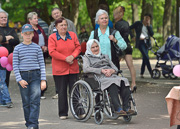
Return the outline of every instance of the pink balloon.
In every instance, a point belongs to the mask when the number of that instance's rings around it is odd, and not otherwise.
[[[1,63],[1,57],[0,59],[0,65]]]
[[[176,65],[175,67],[174,65],[173,72],[175,76],[180,77],[180,65]]]
[[[0,47],[0,57],[7,56],[8,56],[9,52],[8,51],[5,47]]]
[[[10,55],[9,53],[8,59],[8,63],[12,65],[13,59],[13,53],[11,53]]]
[[[2,57],[1,58],[1,65],[2,67],[7,65],[8,63],[8,58],[4,56]]]
[[[7,63],[6,68],[8,71],[12,71],[13,69],[12,65],[10,64],[8,64]]]

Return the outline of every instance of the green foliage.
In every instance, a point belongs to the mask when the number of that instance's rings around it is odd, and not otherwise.
[[[78,25],[78,31],[80,34],[80,28],[81,26],[85,26],[88,33],[89,32],[90,33],[93,28],[91,24],[91,20],[89,16],[88,17],[88,12],[86,4],[86,0],[80,0],[79,9],[79,13],[78,22],[79,20]]]
[[[10,0],[10,2],[6,2],[6,0],[1,0],[2,8],[6,11],[7,11],[9,15],[9,19],[13,21],[14,22],[20,21],[23,23],[27,22],[26,21],[26,17],[28,12],[33,11],[35,8],[44,10],[44,5],[48,4],[48,14],[46,15],[50,16],[51,14],[51,9],[58,6],[55,1],[57,0]],[[165,0],[146,0],[146,2],[152,4],[153,6],[153,29],[155,33],[154,36],[157,40],[159,44],[160,47],[164,44],[162,38],[163,17],[164,13],[164,8]],[[124,19],[128,21],[131,26],[132,22],[132,13],[131,4],[134,3],[138,5],[138,12],[139,18],[140,18],[142,11],[142,2],[143,0],[106,0],[108,3],[110,8],[110,12],[109,17],[110,15],[110,20],[113,21],[113,10],[118,6],[124,6],[126,9],[124,16]],[[89,32],[90,33],[93,28],[92,26],[90,16],[89,18],[86,4],[86,0],[80,0],[79,7],[79,14],[77,28],[79,34],[80,30],[79,32],[81,26],[85,26],[88,33]],[[138,49],[134,48],[133,54],[133,58],[141,58],[141,55]],[[174,7],[176,4],[176,0],[172,0],[172,6]],[[154,54],[150,52],[150,54],[149,52],[150,57],[154,57]],[[58,0],[62,2],[62,5],[64,5],[64,0]]]
[[[51,3],[51,0],[37,0],[39,1],[31,0],[10,0],[10,2],[6,2],[5,0],[1,0],[2,6],[3,9],[8,12],[9,16],[9,19],[13,21],[14,22],[22,21],[20,22],[24,23],[26,22],[26,18],[27,14],[28,13],[32,11],[34,11],[34,9],[39,8],[37,9],[43,8],[43,5],[44,3],[49,4]],[[51,5],[47,7],[51,8],[53,6]],[[49,8],[48,11],[50,12]],[[47,14],[48,15],[51,13]]]

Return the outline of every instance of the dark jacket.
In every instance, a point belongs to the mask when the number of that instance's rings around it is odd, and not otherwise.
[[[130,26],[130,30],[135,29],[136,35],[136,43],[135,47],[138,48],[139,48],[140,35],[141,35],[143,25],[142,21],[138,21],[136,22],[132,25]],[[154,35],[153,29],[152,31],[152,26],[150,25],[151,26],[147,26],[148,33],[148,37],[151,38],[149,37]],[[150,39],[148,42],[148,44],[152,44],[150,42]],[[133,37],[133,35],[130,36]]]
[[[115,23],[115,29],[119,31],[121,35],[124,39],[127,44],[130,42],[128,38],[130,32],[129,29],[129,23],[126,21],[122,19],[120,20],[119,21]]]
[[[48,39],[43,29],[38,25],[37,26],[39,30],[40,30],[43,35],[45,44],[45,46],[48,46]],[[37,31],[35,29],[34,31],[34,36],[32,40],[32,42],[36,43],[37,45],[39,42],[39,36]]]
[[[18,43],[19,45],[19,39],[14,29],[9,27],[0,27],[0,35],[1,33],[3,37],[10,35],[14,37],[14,39],[9,40],[9,43],[7,44],[3,42],[6,42],[6,40],[3,40],[1,44],[3,46],[7,48],[10,54],[11,53],[12,53],[14,48]]]

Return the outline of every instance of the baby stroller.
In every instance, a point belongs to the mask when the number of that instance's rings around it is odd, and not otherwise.
[[[97,124],[101,124],[103,121],[103,112],[108,118],[112,119],[116,119],[120,117],[119,115],[115,113],[115,109],[114,108],[107,90],[101,91],[100,84],[100,82],[95,74],[91,74],[90,76],[86,75],[88,74],[80,73],[84,75],[82,75],[80,80],[75,83],[71,91],[69,99],[69,103],[71,112],[75,119],[82,122],[87,121],[92,115],[93,110],[95,110],[94,119],[96,123]],[[129,99],[129,106],[133,105],[135,113],[130,115],[127,115],[123,116],[123,118],[126,122],[130,122],[132,118],[133,115],[137,115],[137,111],[135,102],[133,98],[133,97],[132,93]],[[98,101],[98,103],[93,102],[98,94],[100,97],[100,101]]]
[[[175,79],[178,77],[173,74],[173,68],[174,66],[172,61],[180,61],[180,38],[177,37],[173,35],[172,35],[167,38],[169,39],[167,39],[165,44],[160,48],[157,44],[156,40],[154,38],[155,42],[155,46],[159,48],[157,52],[155,52],[151,49],[152,52],[156,55],[157,61],[157,62],[154,69],[152,71],[152,78],[155,79],[159,79],[161,75],[160,69],[161,71],[162,69],[162,75],[166,78]],[[167,62],[170,62],[170,65],[167,65]],[[160,61],[165,61],[162,63],[160,63]]]

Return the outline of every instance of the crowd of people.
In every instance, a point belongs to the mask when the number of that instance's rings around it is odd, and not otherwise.
[[[62,16],[62,11],[58,8],[52,8],[51,15],[54,20],[49,26],[42,20],[37,12],[29,12],[27,15],[27,23],[20,29],[22,38],[22,42],[20,42],[15,29],[10,27],[12,23],[10,20],[8,26],[8,17],[6,12],[0,12],[0,46],[6,47],[10,55],[13,51],[13,67],[15,75],[21,94],[25,120],[27,129],[38,129],[39,127],[38,121],[40,108],[40,99],[45,99],[44,93],[47,89],[46,72],[45,67],[46,63],[46,59],[48,55],[52,58],[52,73],[55,84],[55,95],[51,98],[58,99],[58,115],[60,119],[64,120],[68,118],[68,101],[67,88],[69,85],[69,94],[74,83],[78,80],[79,66],[76,57],[81,53],[82,55],[81,46],[81,42],[87,42],[86,47],[85,56],[83,59],[83,72],[93,72],[98,75],[102,83],[101,90],[108,89],[117,113],[123,115],[134,113],[135,112],[128,107],[128,99],[131,92],[136,92],[137,87],[136,84],[136,73],[133,65],[132,48],[130,44],[129,35],[134,39],[131,30],[135,28],[136,34],[136,46],[142,54],[143,58],[140,75],[143,79],[146,64],[150,74],[150,76],[152,71],[148,55],[148,50],[150,46],[150,36],[153,36],[152,26],[150,24],[151,14],[145,14],[143,21],[138,21],[129,27],[129,23],[123,19],[125,9],[122,5],[114,9],[113,14],[115,22],[114,29],[109,17],[109,12],[108,8],[101,4],[95,18],[96,28],[91,32],[89,36],[84,27],[81,27],[81,33],[77,35],[76,29],[72,21]],[[0,67],[0,105],[10,108],[14,106],[12,102],[8,91],[10,72],[1,66]],[[125,53],[124,58],[131,74],[131,85],[126,78],[117,76],[116,73],[120,67],[120,59],[118,58],[113,44],[115,44]],[[123,106],[121,106],[118,96],[118,89],[123,99]],[[126,87],[130,87],[131,91]],[[90,58],[91,64],[89,61]]]

